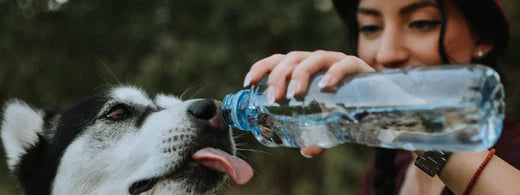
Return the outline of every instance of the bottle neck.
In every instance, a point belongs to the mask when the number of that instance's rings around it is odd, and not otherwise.
[[[250,127],[247,118],[247,110],[249,105],[250,91],[251,90],[245,89],[240,91],[229,94],[224,98],[222,105],[222,120],[226,126],[230,126],[234,128],[246,131],[250,131]]]

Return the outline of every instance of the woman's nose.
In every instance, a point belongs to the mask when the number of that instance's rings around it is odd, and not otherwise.
[[[380,44],[376,56],[376,63],[386,68],[397,68],[402,67],[406,65],[409,58],[409,53],[405,44],[402,33],[395,29],[389,28],[391,29],[385,29],[382,34],[380,38]]]

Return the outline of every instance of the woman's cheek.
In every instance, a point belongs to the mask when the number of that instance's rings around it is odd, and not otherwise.
[[[410,65],[435,65],[442,64],[442,60],[439,51],[438,36],[432,36],[434,35],[426,37],[409,36],[410,38],[406,40],[410,54]]]
[[[375,62],[378,47],[376,41],[372,40],[366,40],[360,39],[358,45],[358,57],[363,60],[363,61],[377,70],[378,68],[376,65],[376,60]]]

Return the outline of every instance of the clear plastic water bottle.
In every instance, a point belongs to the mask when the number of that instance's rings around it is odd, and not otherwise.
[[[475,151],[488,149],[494,145],[501,133],[504,116],[504,91],[498,74],[491,68],[479,65],[448,65],[444,66],[430,66],[410,67],[402,69],[388,69],[376,72],[366,73],[346,77],[334,87],[326,89],[319,89],[318,84],[323,75],[319,73],[312,76],[306,93],[288,100],[285,99],[268,105],[266,90],[266,79],[248,89],[243,90],[227,95],[223,101],[222,110],[223,121],[231,127],[252,132],[262,144],[272,147],[280,146],[297,147],[316,146],[326,148],[345,142],[362,144],[370,146],[411,150],[423,150],[434,149],[448,151]]]

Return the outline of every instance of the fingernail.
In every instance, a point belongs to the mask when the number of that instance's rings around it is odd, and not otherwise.
[[[299,90],[300,86],[300,82],[297,80],[291,80],[289,84],[288,89],[286,96],[287,99],[289,99],[293,98],[296,91]]]
[[[273,86],[269,86],[267,90],[267,102],[270,106],[270,104],[274,104],[275,100],[275,90]]]
[[[250,83],[252,78],[252,72],[248,72],[246,75],[245,79],[244,80],[243,87],[245,87],[249,86]]]
[[[331,78],[331,76],[327,74],[325,75],[324,75],[320,81],[319,80],[318,86],[321,90],[322,89],[327,85]]]
[[[311,156],[310,156],[304,153],[303,150],[300,150],[301,155],[306,158],[310,158],[309,159],[313,157]]]

